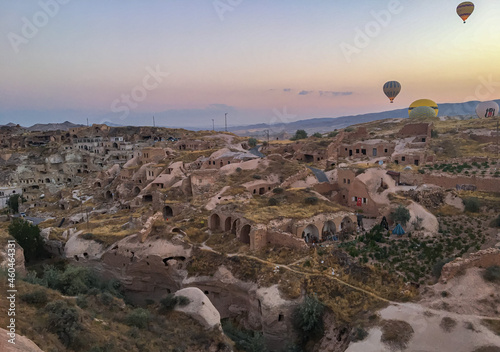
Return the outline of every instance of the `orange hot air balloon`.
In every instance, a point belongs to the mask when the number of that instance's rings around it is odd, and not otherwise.
[[[475,5],[471,2],[463,2],[459,4],[457,8],[457,14],[461,17],[465,25],[467,18],[471,15],[474,10]]]

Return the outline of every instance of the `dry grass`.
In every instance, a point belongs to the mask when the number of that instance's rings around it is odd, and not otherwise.
[[[481,321],[482,325],[486,326],[488,329],[495,333],[495,334],[500,336],[500,321],[484,319]]]
[[[457,323],[455,320],[449,317],[444,317],[441,319],[440,326],[443,330],[444,331],[448,333],[452,332],[455,327],[456,327]]]
[[[304,190],[290,190],[279,196],[273,196],[279,200],[279,206],[268,206],[268,198],[264,197],[255,197],[246,204],[243,210],[246,218],[257,223],[266,223],[273,219],[280,218],[306,219],[321,213],[332,213],[345,210],[345,208],[337,204],[325,201],[320,199],[315,205],[307,205],[304,200],[315,195]]]

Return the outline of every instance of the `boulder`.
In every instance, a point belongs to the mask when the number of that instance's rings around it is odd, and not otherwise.
[[[211,329],[215,328],[221,330],[220,314],[208,298],[199,288],[193,287],[189,287],[180,290],[175,293],[175,296],[182,296],[187,297],[191,302],[185,306],[178,306],[174,309],[189,315],[195,319],[207,329]]]

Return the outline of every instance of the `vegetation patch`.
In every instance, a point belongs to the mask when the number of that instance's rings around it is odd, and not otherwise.
[[[381,342],[387,345],[392,349],[402,350],[406,349],[414,333],[412,326],[408,323],[404,321],[396,320],[384,320],[381,325],[382,331]]]

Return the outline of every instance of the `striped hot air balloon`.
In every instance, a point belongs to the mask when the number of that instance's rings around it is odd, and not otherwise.
[[[461,17],[465,24],[468,18],[472,13],[474,10],[475,5],[471,2],[463,2],[459,4],[457,8],[457,14]]]
[[[383,89],[385,95],[389,98],[391,103],[393,103],[393,101],[397,95],[398,95],[401,90],[401,85],[399,82],[395,81],[389,81],[384,84]]]
[[[411,118],[411,113],[413,109],[423,106],[425,106],[429,107],[433,109],[435,114],[434,116],[437,116],[438,114],[438,105],[433,101],[429,99],[420,99],[415,101],[410,105],[409,110],[409,114]]]

